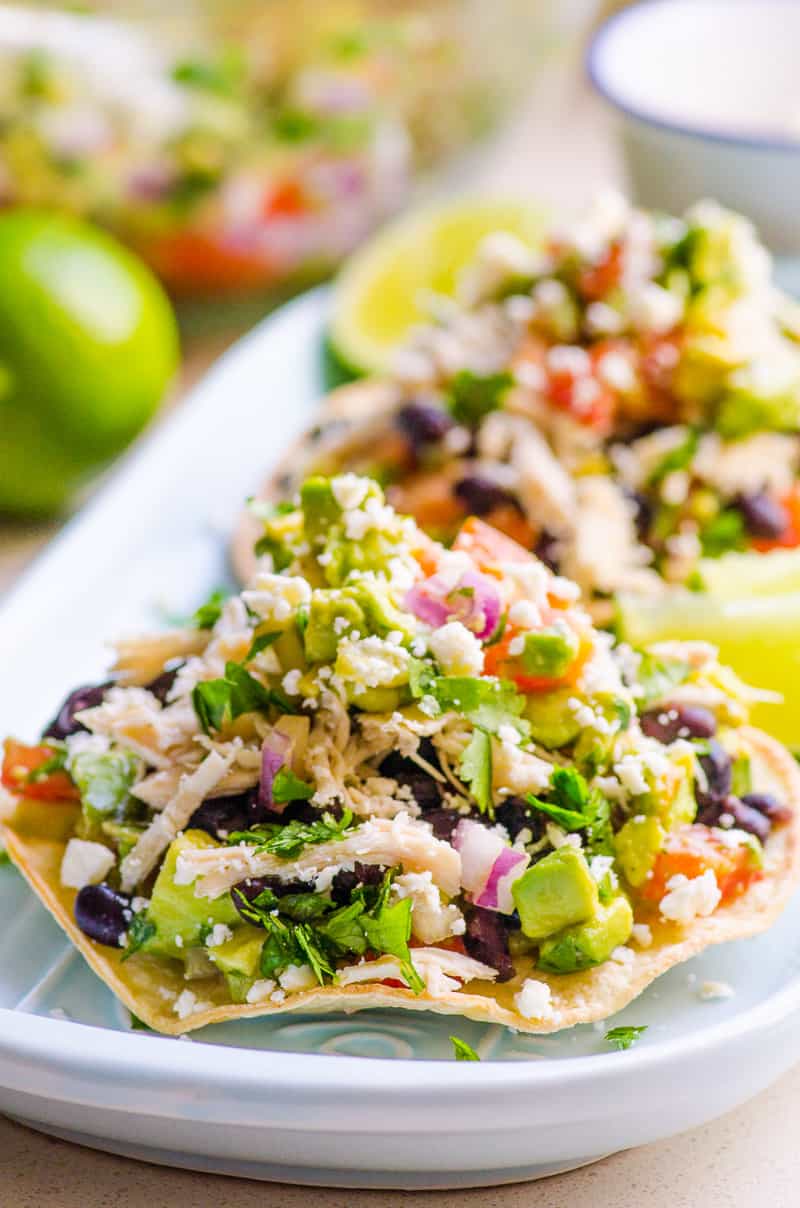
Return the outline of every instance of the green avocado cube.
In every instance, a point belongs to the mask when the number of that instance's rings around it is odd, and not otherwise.
[[[592,918],[585,922],[568,928],[542,943],[539,950],[538,966],[546,971],[560,973],[576,972],[603,963],[617,947],[624,945],[630,936],[633,923],[633,913],[628,899],[621,894],[606,905],[600,905]]]
[[[330,480],[320,476],[315,476],[306,480],[301,487],[300,497],[306,537],[313,543],[321,541],[325,536],[330,525],[337,522],[341,515],[341,510],[335,498]]]
[[[564,845],[539,861],[526,871],[512,886],[512,895],[520,917],[522,931],[529,939],[540,939],[552,935],[571,924],[578,923],[591,917],[599,906],[598,888],[584,857],[575,847]]]
[[[355,629],[362,636],[366,631],[364,611],[350,593],[335,589],[318,589],[313,592],[309,608],[308,623],[303,635],[306,656],[311,663],[335,661],[340,632],[350,632]]]
[[[231,938],[219,945],[207,949],[208,957],[225,976],[232,999],[236,1002],[245,1001],[247,992],[258,973],[261,953],[266,938],[264,930],[242,923]]]
[[[626,822],[615,836],[615,849],[616,857],[629,884],[637,888],[645,882],[666,837],[666,831],[657,817],[653,815],[637,815]]]
[[[566,672],[577,656],[579,645],[578,637],[569,627],[556,625],[537,632],[528,632],[524,638],[524,647],[519,660],[527,674],[544,678],[559,678]]]
[[[559,689],[527,696],[523,715],[530,724],[532,740],[548,749],[560,748],[575,740],[580,733],[581,727],[569,705],[569,701],[575,695],[573,690]]]
[[[238,925],[241,921],[229,892],[213,900],[195,895],[194,885],[179,885],[174,882],[178,855],[187,849],[218,846],[204,831],[188,830],[173,841],[169,848],[154,885],[146,917],[156,928],[155,934],[144,946],[144,950],[158,955],[182,959],[186,949],[199,944],[201,933],[217,924]]]

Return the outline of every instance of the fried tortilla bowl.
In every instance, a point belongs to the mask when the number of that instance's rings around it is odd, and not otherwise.
[[[41,838],[19,829],[21,809],[15,802],[4,807],[2,836],[12,861],[91,967],[135,1016],[158,1032],[175,1035],[227,1020],[299,1012],[329,1013],[393,1007],[461,1016],[480,1022],[497,1023],[528,1033],[548,1033],[606,1018],[621,1010],[663,973],[715,944],[748,937],[766,930],[780,914],[800,879],[800,770],[786,750],[762,732],[746,727],[741,733],[751,752],[755,788],[776,793],[794,808],[792,821],[774,830],[766,843],[764,876],[733,901],[719,906],[711,915],[683,925],[662,921],[655,910],[645,917],[637,911],[637,922],[648,922],[653,938],[649,947],[632,949],[632,959],[622,964],[612,959],[595,968],[572,974],[550,974],[534,968],[530,958],[518,959],[516,977],[502,985],[473,981],[461,991],[434,995],[382,984],[322,986],[290,995],[283,1003],[222,1004],[223,987],[213,979],[188,980],[167,962],[141,953],[124,962],[123,952],[93,943],[76,925],[73,915],[75,892],[61,887],[59,873],[66,842]],[[528,1019],[514,1007],[514,998],[525,978],[531,976],[551,987],[551,1007],[545,1017]],[[172,1008],[176,998],[189,988],[196,998],[191,1013],[180,1019]],[[47,804],[47,809],[71,810],[71,805]]]
[[[348,384],[339,388],[326,397],[319,411],[317,422],[291,445],[256,496],[260,501],[276,501],[290,497],[309,473],[337,472],[343,463],[351,467],[369,456],[377,441],[386,435],[387,417],[401,403],[401,390],[390,382],[376,379]],[[231,563],[238,581],[243,584],[251,580],[255,566],[254,546],[261,533],[261,525],[251,510],[244,510],[234,531],[230,548]]]

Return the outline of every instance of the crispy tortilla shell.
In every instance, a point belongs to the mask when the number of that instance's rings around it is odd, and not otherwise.
[[[299,1012],[351,1012],[367,1008],[401,1007],[502,1024],[527,1033],[544,1033],[603,1019],[618,1012],[664,972],[714,944],[750,936],[767,929],[784,908],[800,877],[800,770],[786,750],[759,730],[745,729],[742,734],[751,747],[756,786],[762,791],[773,791],[795,808],[792,821],[774,831],[767,842],[765,876],[737,899],[687,926],[664,922],[656,913],[636,919],[650,924],[654,941],[648,948],[635,948],[633,959],[623,964],[610,960],[596,968],[573,974],[551,975],[518,961],[518,974],[508,983],[470,982],[464,990],[433,996],[382,985],[323,986],[292,994],[281,1003],[230,1004],[221,979],[185,980],[179,964],[140,954],[123,963],[121,951],[95,944],[78,929],[73,916],[75,892],[61,887],[59,873],[66,842],[27,836],[14,827],[14,817],[6,813],[3,837],[12,860],[91,967],[133,1014],[157,1031],[175,1035],[225,1020]],[[551,987],[552,1013],[541,1019],[526,1019],[514,1007],[514,996],[529,975]],[[188,988],[196,995],[195,1010],[182,1020],[174,1011],[175,998]]]
[[[324,400],[314,424],[289,446],[257,495],[258,499],[267,501],[284,499],[291,496],[310,472],[327,473],[327,459],[345,453],[366,453],[386,431],[386,417],[400,402],[400,392],[392,383],[375,380],[355,382],[338,388]],[[261,532],[261,525],[250,511],[244,509],[235,528],[230,547],[231,564],[239,583],[246,584],[251,580],[256,562],[253,548]]]

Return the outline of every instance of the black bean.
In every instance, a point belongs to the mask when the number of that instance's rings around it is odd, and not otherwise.
[[[698,783],[695,787],[695,795],[700,808],[721,802],[730,795],[732,782],[732,759],[716,740],[712,739],[709,743],[709,753],[699,756],[699,763],[705,775],[707,786],[703,787]]]
[[[741,796],[741,800],[744,804],[756,810],[768,818],[773,823],[783,823],[791,819],[793,815],[792,809],[771,793],[748,793]]]
[[[733,502],[741,514],[748,533],[752,536],[770,539],[780,537],[785,531],[790,521],[786,511],[780,501],[766,491],[756,493],[739,495]]]
[[[495,819],[505,827],[513,841],[522,830],[527,828],[531,831],[532,839],[536,840],[544,834],[546,819],[541,813],[534,814],[522,798],[513,796],[506,799],[495,808]]]
[[[717,825],[725,829],[734,827],[754,835],[763,842],[769,835],[771,828],[770,819],[756,809],[744,803],[736,797],[729,796],[722,805]]]
[[[495,508],[506,506],[520,507],[516,496],[506,488],[486,475],[470,474],[456,482],[453,488],[453,493],[464,505],[470,513],[479,516],[489,515]]]
[[[105,883],[94,885],[87,885],[78,892],[75,902],[74,911],[75,921],[82,932],[100,944],[113,947],[120,947],[124,945],[126,933],[133,915],[130,896],[114,889]]]
[[[467,914],[464,938],[465,949],[470,956],[497,970],[499,982],[504,982],[514,976],[515,970],[508,949],[508,923],[498,912],[471,906]]]
[[[361,886],[379,886],[387,870],[379,865],[371,865],[356,861],[352,870],[340,869],[335,875],[331,883],[331,898],[340,906],[349,904],[355,890]]]
[[[213,837],[225,837],[233,831],[245,830],[266,819],[266,812],[258,806],[257,790],[253,789],[243,793],[208,799],[201,804],[191,817],[187,825],[191,829],[201,829]]]
[[[715,733],[717,728],[715,716],[711,711],[701,706],[666,703],[642,714],[640,721],[642,731],[648,736],[666,744],[673,742],[680,738],[711,738]]]
[[[439,782],[417,763],[395,751],[383,759],[379,767],[380,775],[396,780],[401,785],[409,789],[417,804],[423,812],[440,808],[441,801],[441,788]],[[439,766],[438,757],[432,744],[424,739],[419,748],[419,755],[438,770]]]
[[[81,710],[96,707],[102,704],[105,694],[113,685],[113,680],[96,685],[84,685],[72,691],[63,702],[56,716],[43,732],[42,738],[64,739],[68,736],[87,729],[76,719],[75,714]]]
[[[634,506],[634,519],[637,535],[640,541],[646,541],[651,528],[654,516],[654,509],[650,500],[643,493],[636,491],[631,491],[626,494]]]
[[[162,705],[165,704],[178,672],[184,664],[180,663],[173,667],[163,672],[151,682],[146,685],[147,689],[159,700]]]
[[[558,538],[547,530],[543,529],[538,538],[533,551],[536,557],[557,575],[560,569],[560,561],[562,545]]]
[[[455,829],[463,816],[455,810],[444,808],[426,811],[424,815],[424,820],[431,825],[435,837],[446,841],[450,840]]]
[[[418,452],[428,445],[437,444],[454,425],[454,421],[448,412],[434,403],[419,401],[406,403],[396,414],[396,424],[408,439],[413,451]]]

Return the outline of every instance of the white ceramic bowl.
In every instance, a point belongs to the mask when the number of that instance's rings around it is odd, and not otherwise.
[[[792,0],[645,0],[615,14],[599,28],[588,49],[588,72],[597,90],[621,115],[623,140],[634,196],[643,205],[679,213],[697,199],[711,197],[750,216],[774,252],[800,256],[800,73],[796,62],[800,38],[800,4]]]

